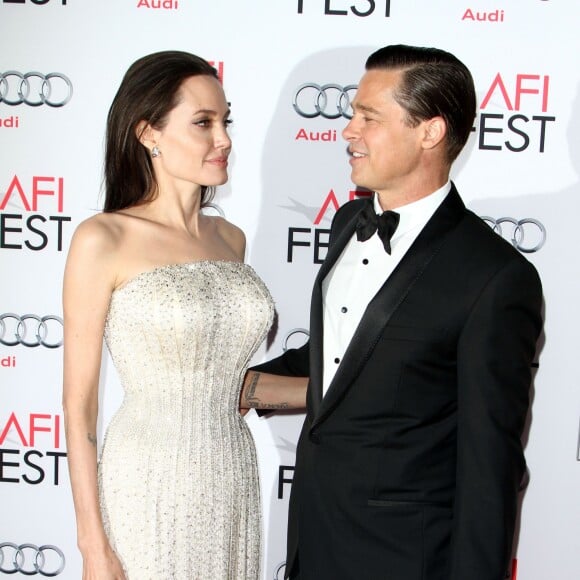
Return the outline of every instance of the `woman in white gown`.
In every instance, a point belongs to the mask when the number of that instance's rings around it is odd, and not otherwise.
[[[105,166],[105,210],[80,224],[73,237],[66,266],[63,295],[65,324],[64,402],[69,465],[77,522],[78,544],[83,557],[83,580],[128,579],[257,580],[260,566],[260,507],[256,457],[252,437],[238,409],[241,385],[248,363],[270,327],[274,307],[267,289],[251,267],[243,263],[246,239],[240,229],[221,218],[202,214],[211,187],[225,183],[231,143],[227,131],[231,114],[215,69],[201,58],[180,51],[167,51],[140,58],[126,73],[108,114]],[[97,464],[98,385],[103,335],[119,374],[125,394],[123,403],[108,427],[101,457]],[[304,406],[305,380],[288,380],[291,394],[281,406]]]

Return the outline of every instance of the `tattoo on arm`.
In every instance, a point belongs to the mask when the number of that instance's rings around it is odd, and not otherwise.
[[[251,408],[253,406],[252,403],[260,401],[255,396],[255,392],[260,375],[260,373],[253,373],[252,377],[245,394],[245,400]]]
[[[256,388],[260,377],[260,373],[254,372],[244,397],[246,405],[250,408],[265,409],[285,409],[289,408],[288,402],[270,403],[263,403],[255,394]]]
[[[87,433],[87,438],[90,443],[95,447],[97,447],[97,440],[95,435],[90,433]]]

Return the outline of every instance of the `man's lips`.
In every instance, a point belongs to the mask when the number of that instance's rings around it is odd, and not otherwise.
[[[350,156],[349,163],[352,164],[356,163],[359,160],[366,158],[367,156],[366,154],[356,151],[348,150]]]

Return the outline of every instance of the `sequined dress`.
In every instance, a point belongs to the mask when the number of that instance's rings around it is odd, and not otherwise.
[[[261,518],[256,453],[250,431],[238,411],[239,390],[248,364],[272,323],[273,304],[267,288],[248,264],[224,261],[203,261],[159,267],[136,276],[112,294],[104,336],[125,392],[123,403],[109,424],[99,465],[99,491],[104,524],[108,535],[125,568],[129,580],[255,580],[259,576]]]

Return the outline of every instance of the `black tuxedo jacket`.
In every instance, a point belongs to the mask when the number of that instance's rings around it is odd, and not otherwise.
[[[326,395],[322,398],[322,282],[351,237],[364,200],[351,201],[338,211],[333,222],[328,253],[315,282],[312,297],[309,343],[257,368],[277,374],[309,376],[306,418],[299,441],[290,504],[286,575],[303,580],[502,580],[509,562],[517,508],[517,493],[525,468],[520,438],[528,408],[531,367],[541,326],[541,284],[533,266],[464,206],[454,187],[382,288],[369,303]]]

